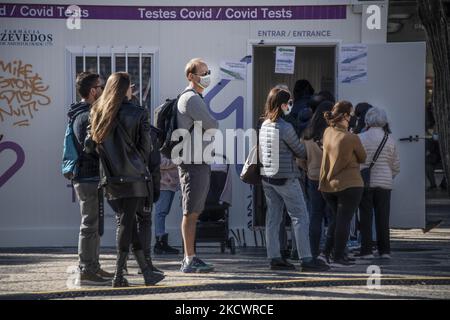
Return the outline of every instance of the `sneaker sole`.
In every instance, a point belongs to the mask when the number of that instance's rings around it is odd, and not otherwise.
[[[179,270],[183,273],[209,273],[214,271],[214,268],[210,269],[200,269],[184,270]]]
[[[331,265],[329,266],[336,268],[340,268],[351,267],[355,266],[355,264],[351,264],[345,265],[337,263],[331,263]]]
[[[161,275],[160,277],[147,284],[146,282],[145,286],[153,286],[157,284],[166,278],[164,277],[166,276]]]
[[[112,282],[112,278],[111,281],[100,282],[88,280],[84,280],[78,281],[77,280],[76,285],[85,286],[111,286]]]
[[[357,257],[361,260],[371,260],[375,259],[375,256],[367,257],[359,256],[361,257]]]
[[[322,265],[324,266],[312,267],[300,267],[300,270],[303,272],[322,272],[330,270],[332,268],[328,265]]]
[[[281,271],[294,271],[296,270],[295,266],[289,267],[274,266],[270,266],[271,271],[272,270]]]
[[[327,259],[323,257],[319,257],[321,256],[317,257],[318,260],[320,260],[328,265],[330,264],[328,260],[327,262]]]
[[[163,272],[156,271],[152,270],[153,272],[157,274],[164,275],[165,277],[165,273]],[[137,274],[139,275],[142,275],[142,272],[140,271],[139,270]]]

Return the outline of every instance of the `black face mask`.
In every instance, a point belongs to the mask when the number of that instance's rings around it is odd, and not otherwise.
[[[351,116],[349,122],[349,129],[356,127],[357,123],[357,119],[358,120],[356,116]]]

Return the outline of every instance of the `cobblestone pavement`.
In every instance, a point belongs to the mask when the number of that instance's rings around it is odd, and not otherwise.
[[[157,266],[166,272],[166,279],[155,287],[143,287],[143,279],[137,272],[137,266],[132,258],[129,262],[129,274],[128,278],[134,289],[114,290],[108,287],[92,287],[84,288],[80,291],[68,289],[68,279],[74,276],[69,272],[77,263],[76,248],[44,248],[0,249],[0,299],[11,298],[104,299],[349,299],[425,299],[429,298],[450,299],[450,205],[434,204],[428,207],[428,218],[434,221],[445,220],[440,226],[424,234],[422,230],[392,230],[392,260],[384,261],[377,259],[370,261],[359,261],[355,266],[330,270],[324,273],[303,273],[299,271],[275,272],[268,269],[264,248],[237,248],[237,255],[220,254],[220,248],[199,248],[199,255],[206,261],[215,265],[216,273],[187,275],[179,273],[181,256],[156,256],[154,259]],[[368,275],[367,269],[369,265],[379,265],[382,275],[381,288],[371,289],[367,286]],[[109,271],[114,271],[114,248],[103,248],[101,258],[103,268]],[[31,297],[23,294],[40,293]]]

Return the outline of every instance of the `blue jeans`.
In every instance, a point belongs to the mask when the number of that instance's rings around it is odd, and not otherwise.
[[[168,190],[160,190],[160,196],[158,200],[155,204],[155,236],[160,237],[166,234],[165,228],[165,224],[166,216],[169,214],[175,193],[175,192]]]
[[[310,180],[308,178],[307,183],[308,193],[310,205],[310,222],[309,231],[311,251],[313,257],[317,257],[320,253],[320,246],[323,233],[322,230],[323,224],[325,219],[329,217],[331,214],[328,207],[326,202],[321,193],[318,189],[319,183],[318,181]]]
[[[280,244],[279,237],[280,225],[283,214],[283,207],[285,205],[292,222],[292,229],[294,233],[299,257],[304,260],[311,258],[309,235],[309,218],[302,190],[298,179],[294,178],[287,180],[284,185],[273,185],[263,181],[263,188],[267,204],[266,225],[265,231],[266,237],[267,255],[269,259],[280,258]]]

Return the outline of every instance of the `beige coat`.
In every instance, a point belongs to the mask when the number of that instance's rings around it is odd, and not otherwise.
[[[374,188],[378,187],[386,189],[392,189],[393,179],[400,171],[400,161],[394,139],[390,136],[389,137],[377,160],[371,170],[370,179],[370,187]],[[369,167],[374,155],[384,136],[384,130],[381,128],[374,127],[365,132],[358,135],[366,152],[367,156],[365,163],[361,165],[361,169]]]
[[[323,192],[338,192],[353,187],[363,187],[364,185],[360,172],[360,164],[366,162],[366,153],[357,134],[350,133],[347,129],[336,126],[334,127],[329,127],[325,130],[323,138],[323,154],[320,172],[319,185],[319,190]]]

